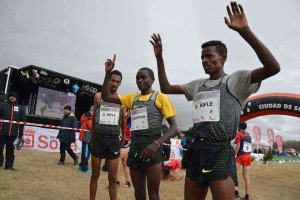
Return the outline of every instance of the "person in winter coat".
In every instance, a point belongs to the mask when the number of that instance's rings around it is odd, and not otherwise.
[[[18,94],[13,91],[8,94],[8,98],[6,102],[2,102],[0,105],[0,119],[3,120],[8,120],[11,122],[0,122],[0,167],[2,167],[4,163],[4,159],[3,152],[4,146],[6,146],[5,163],[5,169],[8,170],[14,170],[13,166],[15,157],[14,154],[14,150],[15,148],[13,143],[17,137],[22,138],[23,134],[24,126],[24,124],[21,124],[13,123],[13,121],[17,121],[24,122],[26,118],[25,111],[23,107],[17,103],[18,98]]]
[[[57,165],[64,165],[65,159],[65,151],[67,151],[69,155],[73,158],[74,162],[74,165],[77,165],[78,161],[78,158],[71,148],[71,143],[74,143],[75,141],[75,130],[61,129],[60,128],[57,138],[59,139],[60,143],[60,154],[61,156],[59,162],[58,161]],[[61,126],[64,127],[77,128],[77,121],[74,115],[71,115],[71,106],[68,105],[64,107],[64,115],[61,122]]]
[[[80,129],[81,129],[79,136],[79,140],[82,141],[82,145],[81,152],[82,150],[81,157],[81,161],[79,165],[80,166],[79,169],[81,171],[90,173],[92,171],[88,169],[88,162],[90,155],[90,145],[91,135],[91,131],[85,131],[88,130],[92,130],[92,119],[94,110],[94,106],[91,106],[90,110],[82,115],[81,118],[81,125]]]

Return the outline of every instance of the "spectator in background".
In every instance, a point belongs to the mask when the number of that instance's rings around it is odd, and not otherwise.
[[[185,135],[181,138],[181,144],[182,148],[186,150],[183,150],[182,157],[182,168],[185,169],[187,168],[189,160],[188,157],[188,153],[187,149],[189,148],[193,141],[193,137],[192,136],[193,134],[191,130],[188,130]]]
[[[163,162],[168,160],[170,159],[171,145],[170,147],[171,143],[171,141],[169,138],[165,143],[168,145],[163,145]],[[162,131],[164,135],[168,130],[168,126],[164,124],[162,126]]]
[[[182,169],[182,165],[181,165],[180,161],[179,161],[175,159],[171,159],[171,160],[166,161],[163,163],[162,174],[162,178],[163,180],[174,181],[182,179],[184,177],[184,173],[180,173],[180,169]]]
[[[4,122],[0,122],[0,167],[2,167],[4,163],[4,159],[3,152],[4,146],[6,146],[6,152],[5,159],[6,157],[5,165],[5,169],[8,170],[14,170],[13,166],[15,157],[14,154],[14,150],[15,148],[13,143],[17,137],[22,138],[23,136],[24,124],[10,123]],[[25,115],[25,111],[23,107],[17,103],[18,98],[18,94],[16,92],[12,91],[8,93],[8,98],[6,102],[1,102],[0,105],[0,119],[4,120],[8,120],[19,121],[24,122],[26,117]]]
[[[122,137],[120,147],[120,153],[119,164],[119,168],[118,172],[121,170],[119,169],[123,167],[123,169],[126,181],[123,185],[123,187],[128,188],[132,187],[131,186],[131,179],[129,167],[128,168],[127,162],[128,154],[130,149],[131,137],[131,130],[130,132],[131,123],[130,110],[128,109],[124,109],[123,114],[124,112],[124,120],[122,126]],[[117,185],[119,188],[120,184],[119,177],[119,173],[117,173]]]
[[[73,151],[71,148],[71,143],[75,143],[75,130],[65,129],[60,129],[57,138],[59,139],[60,143],[60,159],[57,165],[64,165],[65,163],[65,151],[69,152],[68,153],[72,158],[74,162],[75,163],[72,164],[77,165],[78,161],[78,157]],[[70,113],[72,112],[70,111],[72,110],[70,105],[68,105],[64,107],[64,115],[62,119],[61,124],[62,127],[66,127],[73,128],[73,129],[77,128],[77,121],[74,115]]]
[[[91,171],[92,170],[88,169],[88,162],[90,155],[90,145],[91,137],[92,123],[92,119],[94,110],[94,106],[91,106],[88,112],[84,113],[81,117],[81,125],[80,129],[81,129],[79,136],[79,140],[82,141],[82,146],[81,151],[82,149],[81,157],[81,161],[79,165],[79,170],[85,172],[91,173]],[[85,130],[89,130],[90,131],[85,131]]]

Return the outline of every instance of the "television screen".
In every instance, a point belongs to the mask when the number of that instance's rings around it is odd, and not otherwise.
[[[64,114],[63,111],[64,106],[69,105],[72,107],[72,111],[74,112],[75,108],[76,97],[75,95],[71,93],[67,93],[55,90],[39,87],[37,99],[36,104],[35,115],[44,116],[42,117],[58,118],[62,118]]]

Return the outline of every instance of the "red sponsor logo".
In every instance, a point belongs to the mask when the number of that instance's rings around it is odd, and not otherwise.
[[[29,128],[25,128],[24,131],[24,138],[25,142],[23,146],[23,148],[33,148],[34,146],[34,142],[35,142],[34,140],[35,130]]]

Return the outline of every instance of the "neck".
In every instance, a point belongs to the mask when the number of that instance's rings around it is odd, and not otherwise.
[[[150,89],[141,91],[142,96],[143,95],[146,95],[152,93],[153,91],[151,87]]]
[[[118,94],[117,91],[111,91],[111,95],[117,95]]]
[[[223,71],[213,74],[210,74],[210,75],[209,79],[212,80],[218,80],[219,79],[225,75],[225,72]]]

